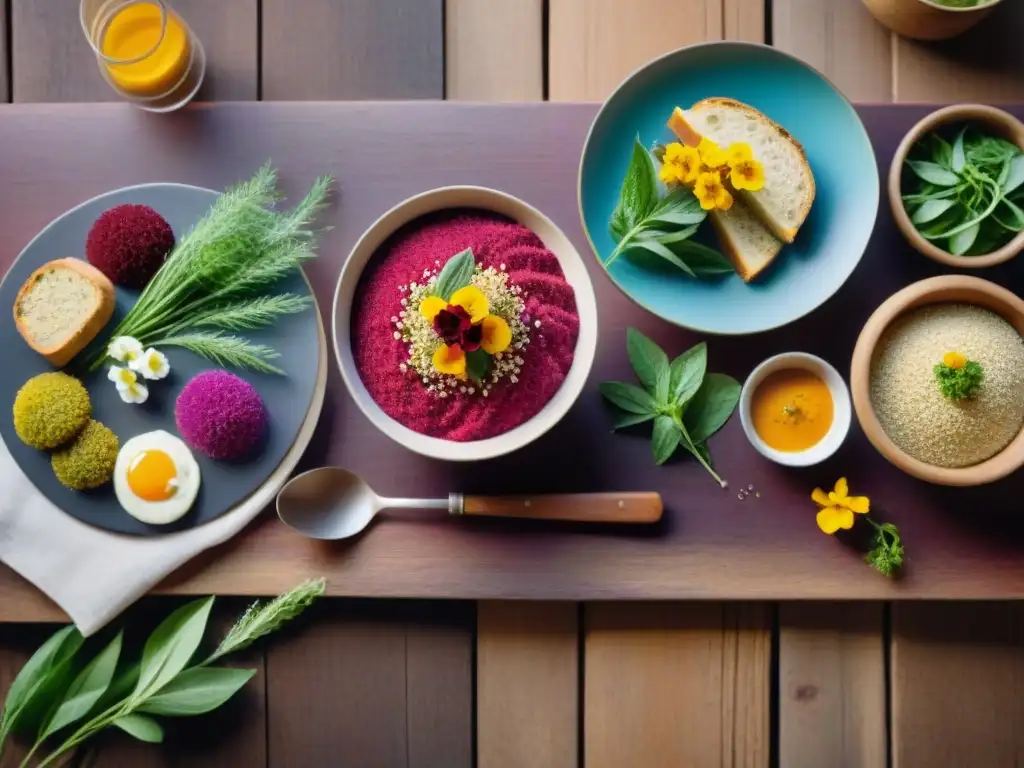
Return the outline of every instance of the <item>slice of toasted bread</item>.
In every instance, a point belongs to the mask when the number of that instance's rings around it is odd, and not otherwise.
[[[110,280],[92,265],[80,259],[64,258],[49,262],[32,273],[17,294],[13,310],[17,329],[32,349],[42,355],[54,366],[63,367],[91,341],[96,337],[112,316],[115,306],[115,289]]]
[[[715,230],[722,251],[730,260],[739,276],[746,282],[751,282],[774,260],[783,246],[782,242],[769,231],[752,212],[741,199],[735,199],[731,208],[725,211],[717,210],[709,212],[709,218]]]
[[[668,125],[687,143],[696,143],[703,135],[724,149],[734,142],[744,142],[750,145],[756,158],[764,166],[765,180],[763,188],[757,191],[741,191],[741,195],[756,215],[784,242],[791,243],[810,211],[815,195],[815,182],[803,148],[785,129],[749,105],[728,98],[709,98],[695,104],[686,112],[676,109]]]

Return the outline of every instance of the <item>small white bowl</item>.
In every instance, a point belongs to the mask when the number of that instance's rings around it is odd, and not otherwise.
[[[781,353],[769,358],[756,367],[748,377],[742,388],[739,405],[741,424],[749,441],[760,454],[779,464],[795,467],[805,467],[820,463],[835,453],[847,436],[851,422],[852,414],[850,393],[844,379],[832,365],[817,356],[800,352]],[[755,431],[751,414],[751,404],[753,393],[765,378],[776,371],[795,368],[809,371],[822,379],[828,387],[833,401],[833,422],[828,432],[818,443],[804,451],[794,452],[779,451],[767,445]]]
[[[579,397],[592,367],[596,352],[598,325],[596,299],[586,266],[576,249],[562,231],[544,214],[520,199],[496,190],[473,186],[452,186],[427,191],[401,202],[378,218],[356,243],[343,266],[335,294],[333,308],[334,349],[346,387],[359,408],[380,431],[409,450],[432,458],[451,461],[473,461],[489,459],[516,451],[537,439],[558,423]],[[457,442],[428,436],[408,428],[386,414],[370,396],[356,367],[352,352],[350,315],[359,278],[376,251],[400,227],[426,214],[455,208],[476,208],[507,216],[532,231],[557,258],[566,280],[574,290],[579,320],[579,333],[572,363],[566,377],[554,395],[535,416],[512,430],[484,440]]]

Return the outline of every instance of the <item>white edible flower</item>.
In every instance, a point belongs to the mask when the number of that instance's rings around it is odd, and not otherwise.
[[[148,388],[139,381],[136,373],[130,369],[112,365],[108,372],[108,378],[115,383],[121,399],[126,403],[139,404],[144,403],[148,397]]]
[[[107,351],[108,356],[120,362],[130,363],[143,355],[144,349],[142,345],[137,339],[127,336],[119,336],[112,340]]]
[[[155,348],[149,348],[141,356],[136,358],[129,363],[129,367],[135,372],[141,374],[144,379],[151,380],[157,380],[165,378],[168,374],[170,370],[169,362],[166,356]]]

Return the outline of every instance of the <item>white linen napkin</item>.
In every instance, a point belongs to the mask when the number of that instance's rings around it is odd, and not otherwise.
[[[265,484],[236,508],[217,519],[191,530],[148,537],[129,536],[95,528],[64,513],[39,492],[18,467],[1,439],[0,449],[0,560],[44,592],[69,615],[83,635],[89,636],[107,624],[176,569],[206,549],[216,546],[234,536],[271,503],[294,469],[308,445],[322,410],[327,375],[327,347],[321,322],[318,377],[311,405],[294,445]]]

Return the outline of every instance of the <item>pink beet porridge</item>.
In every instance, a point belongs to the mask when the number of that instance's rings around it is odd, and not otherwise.
[[[370,395],[386,414],[407,427],[422,434],[458,442],[481,440],[505,433],[534,417],[557,391],[570,369],[580,328],[574,291],[565,279],[557,258],[530,229],[496,214],[472,209],[435,213],[408,224],[389,239],[372,258],[359,283],[352,308],[352,343],[355,365]]]

